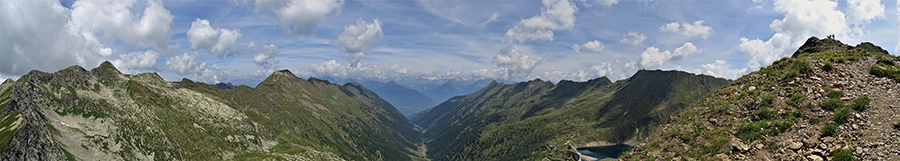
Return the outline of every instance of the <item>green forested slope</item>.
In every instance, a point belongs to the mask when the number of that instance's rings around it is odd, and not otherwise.
[[[557,85],[539,80],[518,83],[508,85],[494,82],[481,90],[466,96],[455,97],[415,117],[411,120],[426,130],[423,136],[426,140],[429,158],[437,160],[533,160],[541,159],[564,160],[570,157],[564,149],[571,145],[597,141],[616,141],[621,142],[632,137],[635,133],[635,129],[646,129],[668,117],[669,113],[685,107],[715,88],[728,84],[728,80],[673,71],[651,71],[641,70],[631,78],[613,83],[604,77],[584,82],[561,81]]]

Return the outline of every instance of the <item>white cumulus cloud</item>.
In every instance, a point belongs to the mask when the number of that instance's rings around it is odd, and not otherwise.
[[[279,54],[278,49],[274,44],[269,44],[271,45],[266,45],[261,47],[257,49],[253,57],[253,62],[256,64],[265,68],[271,68],[275,66],[273,65],[279,62],[274,58]]]
[[[242,34],[239,29],[235,30],[231,30],[219,28],[214,28],[210,26],[210,21],[203,19],[197,19],[191,23],[191,28],[186,33],[187,36],[191,44],[191,50],[209,49],[211,53],[215,53],[221,56],[232,56],[240,54],[242,47],[235,45],[236,41],[242,37]]]
[[[356,66],[360,63],[361,59],[365,57],[363,52],[376,48],[382,45],[382,40],[384,36],[382,29],[382,24],[377,18],[371,23],[359,19],[355,25],[350,25],[346,26],[339,36],[333,43],[342,53],[349,53],[350,66]]]
[[[257,0],[255,3],[255,9],[257,13],[264,10],[272,10],[279,19],[279,26],[284,33],[291,37],[296,34],[309,35],[313,34],[318,22],[322,21],[328,14],[339,14],[344,3],[344,0]]]
[[[597,0],[598,3],[602,5],[609,6],[614,5],[612,4],[616,4],[620,1],[618,0]]]
[[[0,74],[18,76],[34,69],[46,71],[54,71],[73,65],[79,65],[87,67],[96,66],[101,60],[113,58],[120,53],[114,46],[119,43],[128,45],[139,50],[150,47],[154,52],[159,51],[168,52],[171,46],[166,45],[171,35],[170,30],[173,16],[163,6],[161,1],[146,1],[147,5],[143,8],[138,8],[134,1],[83,0],[74,2],[71,9],[62,6],[59,1],[0,0],[0,28],[4,31],[0,33],[0,64]],[[141,59],[140,54],[131,53],[118,56],[121,62],[142,62],[140,61],[124,61]],[[127,65],[137,69],[148,67],[146,64]],[[143,52],[145,56],[154,54]],[[136,11],[143,11],[139,14],[135,14]]]
[[[623,36],[623,38],[619,39],[618,42],[621,43],[630,45],[636,48],[637,47],[641,46],[643,43],[647,38],[644,34],[633,31],[631,31]]]
[[[539,65],[542,59],[541,57],[532,57],[526,54],[530,51],[526,48],[521,48],[516,45],[503,47],[500,52],[494,56],[491,62],[496,65],[500,69],[495,71],[499,73],[498,76],[508,79],[523,79],[529,76],[537,65]]]
[[[142,70],[146,70],[157,71],[162,69],[157,63],[157,59],[160,57],[160,53],[152,50],[148,50],[143,52],[133,52],[128,54],[124,54],[120,55],[120,59],[112,60],[111,63],[124,73],[134,73]]]
[[[503,43],[509,43],[516,42],[523,43],[527,41],[534,40],[553,41],[553,30],[564,30],[572,28],[574,26],[575,18],[574,14],[578,11],[577,7],[569,2],[568,0],[542,0],[543,8],[542,6],[540,14],[530,18],[521,20],[512,28],[507,31],[504,38],[502,40]]]
[[[684,36],[688,38],[699,36],[705,39],[713,32],[712,28],[708,26],[703,26],[704,20],[700,20],[693,23],[685,23],[679,24],[678,22],[674,22],[661,26],[659,29],[664,32],[677,33]]]
[[[9,76],[20,76],[31,70],[54,71],[73,65],[99,64],[99,55],[94,53],[99,49],[106,50],[98,42],[94,44],[87,44],[84,36],[71,32],[67,32],[67,24],[71,18],[70,11],[64,7],[57,1],[4,0],[0,2],[0,40],[0,73]]]
[[[132,12],[135,2],[134,0],[81,0],[75,2],[72,6],[72,20],[70,24],[72,28],[86,34],[100,34],[106,37],[115,37],[127,44],[138,48],[149,47],[162,51],[167,50],[166,45],[171,35],[170,30],[172,23],[173,16],[169,11],[165,9],[161,1],[147,1],[148,6],[143,9],[143,13],[138,15]]]
[[[166,65],[170,71],[180,75],[187,76],[193,76],[202,75],[202,73],[206,68],[206,63],[200,63],[196,61],[199,59],[199,54],[195,52],[192,54],[184,53],[184,54],[171,57],[166,59]]]
[[[701,52],[703,50],[698,48],[691,43],[686,41],[682,47],[676,48],[673,53],[667,50],[660,52],[659,48],[653,47],[648,47],[641,55],[641,60],[640,62],[642,67],[651,69],[660,67],[664,62],[668,62],[680,60],[685,58],[690,55]]]
[[[572,47],[573,50],[577,52],[582,52],[580,51],[584,50],[592,52],[598,52],[602,51],[605,47],[605,45],[603,43],[596,40],[592,41],[590,41],[583,44],[574,44]]]
[[[711,64],[706,64],[702,65],[699,69],[692,71],[699,74],[704,74],[734,80],[747,73],[747,68],[738,69],[734,69],[730,68],[728,64],[723,60],[717,60]]]
[[[884,18],[885,11],[884,7],[880,2],[880,0],[848,0],[847,3],[849,7],[849,10],[847,14],[847,18],[854,24],[867,23],[871,20],[877,18]]]

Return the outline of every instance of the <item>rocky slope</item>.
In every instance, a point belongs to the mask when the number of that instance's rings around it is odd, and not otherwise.
[[[655,123],[668,118],[669,113],[680,110],[714,89],[727,84],[727,80],[675,71],[649,71],[643,70],[638,72],[631,78],[613,83],[606,76],[585,82],[562,81],[555,85],[550,82],[538,80],[509,84],[494,82],[482,89],[469,95],[455,97],[412,118],[413,122],[426,129],[424,135],[428,149],[428,157],[435,160],[567,160],[572,157],[566,150],[569,146],[597,141],[614,141],[620,143],[632,137],[638,129],[651,128]]]
[[[0,85],[0,105],[3,116],[0,120],[0,160],[229,160],[410,160],[418,158],[418,131],[397,110],[372,92],[357,84],[339,85],[315,79],[303,80],[286,71],[276,72],[256,87],[238,86],[226,91],[216,86],[184,80],[177,82],[167,82],[154,73],[131,75],[121,73],[107,61],[91,71],[75,66],[52,73],[33,71],[14,82],[7,81]]]
[[[897,66],[900,58],[889,55],[881,48],[868,43],[853,46],[844,44],[832,38],[820,39],[812,37],[790,58],[785,58],[757,71],[744,76],[704,98],[657,130],[624,159],[629,160],[690,160],[694,159],[743,160],[900,160],[900,133],[898,129],[900,118],[895,115],[900,112],[900,73]]]

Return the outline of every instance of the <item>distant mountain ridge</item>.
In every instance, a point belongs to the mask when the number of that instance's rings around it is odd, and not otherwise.
[[[355,83],[340,85],[313,78],[304,80],[285,70],[275,72],[255,88],[247,86],[219,86],[193,82],[187,79],[177,82],[167,82],[153,72],[134,75],[122,74],[108,61],[89,71],[75,65],[52,74],[34,70],[15,81],[7,80],[0,87],[0,124],[0,160],[230,160],[421,160],[419,132],[400,112],[373,92]]]
[[[434,160],[538,160],[542,159],[561,160],[569,159],[571,155],[564,149],[571,145],[597,141],[613,141],[620,142],[629,139],[637,133],[635,129],[648,129],[668,119],[671,112],[684,108],[710,91],[730,82],[724,79],[675,71],[656,71],[640,70],[631,78],[613,83],[606,76],[583,82],[561,81],[555,85],[540,79],[512,84],[503,84],[495,81],[478,91],[468,95],[454,97],[447,101],[412,118],[413,122],[425,129],[424,137],[428,148],[428,157]]]
[[[479,90],[487,85],[494,80],[482,79],[473,81],[452,79],[438,86],[431,88],[426,88],[423,93],[424,93],[435,100],[440,102],[445,101],[453,97],[457,96],[466,95]]]
[[[400,111],[403,115],[408,116],[422,111],[430,108],[434,106],[435,104],[431,98],[420,92],[405,86],[399,84],[393,81],[391,81],[379,86],[370,86],[371,90],[377,93],[384,99],[389,102]],[[375,84],[373,83],[366,83],[369,84]]]

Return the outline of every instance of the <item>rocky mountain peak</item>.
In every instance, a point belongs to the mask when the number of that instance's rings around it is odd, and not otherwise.
[[[113,64],[108,61],[104,61],[104,62],[100,64],[97,68],[92,69],[91,72],[92,73],[97,76],[102,77],[110,77],[123,74],[113,65]]]

